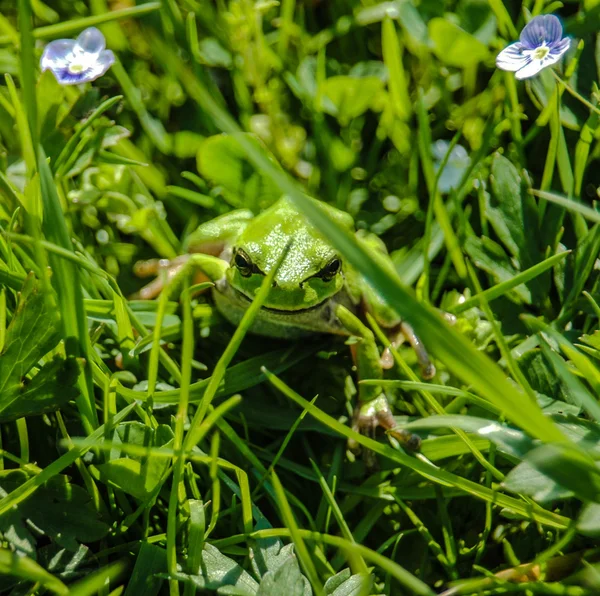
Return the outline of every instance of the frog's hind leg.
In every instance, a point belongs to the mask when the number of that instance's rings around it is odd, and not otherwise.
[[[390,337],[390,346],[386,347],[381,356],[380,362],[382,367],[387,370],[393,368],[394,362],[391,347],[396,348],[403,343],[405,338],[409,343],[415,352],[421,371],[422,377],[427,380],[431,379],[436,375],[436,370],[423,344],[410,325],[406,322],[402,320],[395,328]]]

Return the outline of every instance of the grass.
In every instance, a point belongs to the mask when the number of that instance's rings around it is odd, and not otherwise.
[[[593,2],[441,2],[186,0],[132,3],[3,1],[0,22],[0,314],[0,594],[119,594],[358,595],[553,594],[583,596],[599,593],[600,473],[599,217],[597,206],[599,143],[596,39],[600,14]],[[187,275],[152,302],[132,298],[143,283],[132,274],[137,260],[177,257],[198,225],[241,206],[259,212],[285,193],[398,314],[410,323],[434,358],[438,375],[429,383],[420,379],[415,354],[404,344],[392,350],[394,365],[382,381],[357,378],[345,339],[323,336],[299,342],[262,338],[247,332],[270,288],[270,276],[236,330],[216,312],[207,288]],[[573,47],[556,69],[522,82],[494,68],[494,57],[534,15],[559,11]],[[91,84],[64,87],[37,66],[45,42],[77,34],[88,26],[98,26],[118,59],[108,73]],[[420,436],[420,450],[408,452],[390,435],[358,435],[349,423],[358,390],[382,384],[401,426]],[[307,195],[350,212],[359,228],[378,234],[387,247],[394,267],[362,246]],[[376,470],[346,448],[347,439],[376,454]],[[366,317],[382,350],[387,340],[375,318]],[[451,325],[439,310],[457,317]],[[431,149],[440,140],[444,156]]]

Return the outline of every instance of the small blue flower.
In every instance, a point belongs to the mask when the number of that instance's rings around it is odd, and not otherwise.
[[[534,17],[523,29],[520,36],[520,41],[510,45],[499,53],[496,60],[497,67],[503,70],[514,72],[517,79],[521,80],[536,75],[544,68],[556,63],[570,47],[570,39],[562,37],[562,26],[559,19],[554,14]]]
[[[51,70],[61,85],[73,85],[92,81],[102,76],[115,61],[114,52],[105,49],[105,40],[103,35],[96,27],[90,27],[83,31],[76,40],[70,39],[61,39],[50,42],[46,47],[41,57],[40,64],[42,71]]]

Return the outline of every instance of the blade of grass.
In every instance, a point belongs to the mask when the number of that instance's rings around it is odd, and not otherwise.
[[[317,596],[324,596],[324,590],[318,576],[316,568],[309,552],[305,544],[282,485],[275,471],[272,471],[271,475],[273,486],[281,516],[290,533],[290,536],[294,544],[296,553],[303,569],[309,581]]]
[[[548,258],[507,280],[489,288],[479,294],[476,294],[462,302],[455,305],[449,308],[449,312],[455,314],[459,314],[480,304],[480,300],[483,299],[489,302],[505,295],[512,289],[533,279],[548,269],[553,267],[567,256],[572,251],[564,251]]]
[[[133,18],[149,14],[161,8],[161,2],[148,2],[141,5],[115,10],[99,15],[95,15],[46,26],[40,27],[33,29],[33,36],[37,39],[48,39],[71,35],[80,31],[88,27],[101,25],[108,22],[113,21]],[[0,38],[0,44],[4,44],[10,41],[5,35]]]
[[[310,462],[326,500],[336,520],[341,533],[346,540],[353,544],[357,544],[340,508],[326,480],[323,476],[320,470],[311,457]],[[368,573],[368,569],[363,557],[359,554],[354,561],[356,573]]]
[[[58,306],[61,312],[61,320],[67,353],[83,360],[78,383],[81,393],[76,402],[81,414],[84,427],[88,433],[98,426],[98,420],[95,405],[92,376],[88,327],[83,298],[79,269],[70,262],[50,254],[49,259],[53,273],[52,279],[58,295]],[[39,163],[38,163],[44,211],[43,230],[45,235],[51,242],[72,253],[74,251],[56,187],[42,146],[39,145]]]
[[[576,213],[580,213],[586,219],[596,223],[600,222],[600,212],[581,203],[572,199],[553,193],[532,189],[530,192],[536,196],[559,205],[571,212]]]
[[[70,594],[69,588],[61,581],[56,577],[48,572],[33,560],[26,556],[21,556],[4,548],[0,548],[0,575],[7,577],[17,577],[44,587],[54,593],[62,596]]]

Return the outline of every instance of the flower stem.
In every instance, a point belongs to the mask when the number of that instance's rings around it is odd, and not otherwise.
[[[586,99],[557,74],[553,69],[550,69],[553,75],[558,82],[564,86],[565,90],[591,110],[599,114],[600,114],[600,109],[596,106]]]

